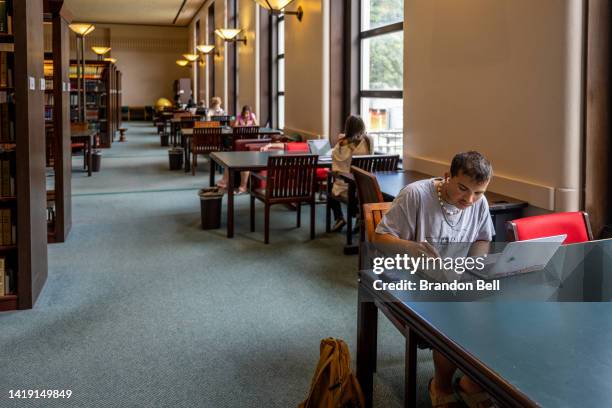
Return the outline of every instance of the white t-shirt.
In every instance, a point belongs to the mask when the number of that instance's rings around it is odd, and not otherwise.
[[[402,239],[420,242],[426,241],[433,244],[470,243],[481,240],[486,241],[491,241],[494,234],[494,228],[489,211],[488,202],[484,196],[471,206],[453,215],[449,215],[443,211],[440,205],[433,179],[427,179],[412,183],[403,188],[394,200],[391,208],[383,218],[376,229],[376,233],[387,233]],[[457,208],[445,202],[445,207],[454,212]]]

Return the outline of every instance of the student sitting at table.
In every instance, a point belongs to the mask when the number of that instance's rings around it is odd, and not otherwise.
[[[407,185],[394,200],[392,206],[378,225],[373,240],[375,244],[383,244],[388,248],[393,248],[393,252],[407,252],[414,257],[423,254],[430,257],[439,257],[436,244],[461,243],[471,243],[470,255],[482,255],[487,253],[494,231],[487,201],[484,195],[492,175],[492,168],[488,160],[478,152],[470,151],[454,155],[449,172],[445,173],[444,177],[421,180]],[[452,379],[457,367],[439,352],[433,349],[434,375],[429,384],[429,392],[433,407],[459,407],[458,398],[453,390]],[[467,376],[463,376],[456,385],[457,391],[466,404],[471,407],[492,407],[491,398],[481,388]]]
[[[202,116],[206,116],[208,111],[208,110],[205,105],[205,101],[204,100],[200,100],[198,103],[195,114],[198,115]]]
[[[351,115],[345,121],[344,133],[338,136],[337,142],[332,151],[332,172],[350,172],[350,168],[353,155],[367,155],[372,153],[373,147],[371,140],[367,137],[363,120],[359,116]],[[332,189],[332,194],[329,199],[331,210],[333,211],[335,222],[331,230],[335,232],[341,231],[346,223],[343,214],[341,206],[341,201],[348,202],[348,185],[344,181],[337,177],[334,181]]]
[[[221,108],[222,103],[222,99],[216,96],[211,98],[211,101],[210,106],[208,112],[208,120],[209,120],[214,116],[223,116],[225,115],[225,111]]]
[[[245,104],[242,109],[241,113],[238,117],[235,123],[235,126],[257,126],[258,124],[257,119],[250,106]]]

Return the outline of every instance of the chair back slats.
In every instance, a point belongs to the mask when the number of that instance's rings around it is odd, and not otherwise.
[[[194,128],[191,140],[193,153],[198,154],[208,154],[212,152],[223,151],[224,150],[224,141],[221,127],[215,128]]]
[[[367,156],[356,156],[352,158],[351,165],[359,168],[371,173],[377,171],[393,171],[397,170],[399,161],[399,155],[369,155]]]
[[[363,205],[364,218],[364,222],[366,229],[366,236],[368,241],[372,242],[375,231],[377,226],[380,222],[385,214],[388,212],[392,205],[392,202],[383,202],[379,203],[369,203]]]
[[[270,156],[268,159],[266,193],[267,199],[287,199],[292,198],[299,199],[314,198],[316,181],[316,172],[318,156],[314,155],[284,155],[282,156]]]
[[[259,126],[246,126],[242,127],[232,127],[232,148],[235,152],[236,148],[236,141],[244,139],[257,139],[259,136]]]
[[[375,175],[356,166],[351,166],[351,171],[355,180],[359,202],[362,205],[369,203],[384,202],[384,199]]]

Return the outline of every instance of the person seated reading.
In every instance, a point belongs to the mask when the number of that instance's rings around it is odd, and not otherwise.
[[[222,99],[216,96],[211,98],[211,101],[208,112],[208,121],[209,119],[210,121],[213,116],[224,116],[225,112],[222,108]]]
[[[257,126],[258,124],[257,119],[250,106],[248,105],[244,105],[241,112],[236,121],[235,126]]]
[[[471,243],[470,255],[483,255],[488,253],[490,243],[494,234],[494,228],[489,211],[488,203],[484,195],[493,173],[491,165],[485,157],[476,151],[470,151],[456,154],[450,166],[450,172],[445,173],[444,177],[421,180],[410,184],[403,188],[377,227],[373,239],[376,245],[382,244],[398,253],[408,253],[412,256],[426,255],[432,257],[439,256],[436,244],[463,243]],[[459,400],[453,389],[452,379],[457,367],[439,352],[433,349],[434,375],[429,384],[429,392],[433,407],[455,408],[460,406]],[[467,376],[463,376],[456,384],[457,392],[468,406],[481,408],[493,406],[492,398]]]

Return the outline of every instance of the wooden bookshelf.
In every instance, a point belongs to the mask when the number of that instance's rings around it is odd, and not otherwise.
[[[98,130],[100,143],[98,147],[109,148],[114,140],[117,127],[115,107],[116,101],[116,67],[113,63],[106,61],[85,60],[85,81],[86,101],[85,120],[90,123],[90,128]],[[77,96],[78,94],[76,73],[77,69],[76,61],[72,59],[70,67],[71,93],[71,119],[74,123],[78,117],[77,113]]]
[[[10,270],[10,293],[0,294],[0,310],[26,309],[32,307],[41,291],[47,278],[47,236],[45,214],[46,193],[45,182],[44,103],[44,91],[40,81],[44,80],[43,61],[43,0],[20,0],[6,2],[12,24],[11,35],[2,36],[3,45],[8,45],[13,38],[13,50],[8,58],[0,60],[6,62],[6,67],[0,67],[0,75],[5,72],[10,75],[13,86],[6,86],[6,90],[0,90],[0,101],[7,109],[2,118],[0,145],[4,151],[2,157],[8,165],[0,164],[0,191],[6,193],[6,174],[15,181],[10,183],[9,195],[4,193],[0,205],[3,214],[10,213],[10,223],[1,222],[0,256],[4,258],[6,271]],[[10,236],[4,228],[10,226]]]
[[[122,117],[121,113],[122,101],[122,88],[121,84],[122,80],[122,75],[121,71],[117,70],[116,73],[116,91],[115,114],[115,118],[117,125],[117,129],[122,128]]]
[[[54,189],[47,192],[47,203],[55,217],[47,220],[48,234],[48,243],[65,242],[71,228],[71,174],[72,170],[71,155],[70,124],[70,93],[68,89],[70,82],[69,75],[70,31],[68,25],[72,21],[72,16],[63,0],[44,0],[45,21],[52,24],[52,53],[45,53],[45,78],[48,84],[45,91],[45,99],[52,97],[53,99],[51,120],[45,125],[52,135],[50,139],[51,143],[48,147],[53,157],[52,163],[46,162],[53,166],[54,182]],[[44,109],[48,109],[47,102]]]

